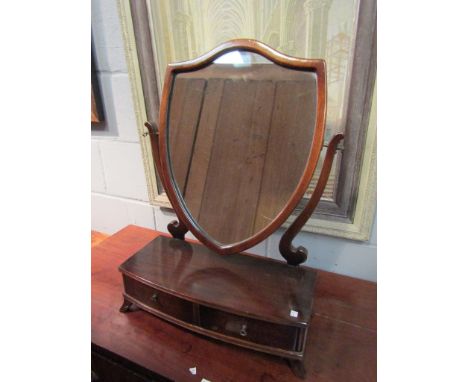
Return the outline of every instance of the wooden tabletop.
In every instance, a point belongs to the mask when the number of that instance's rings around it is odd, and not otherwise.
[[[303,327],[308,324],[312,311],[312,292],[317,273],[309,267],[289,267],[282,261],[274,261],[265,257],[243,254],[220,255],[203,245],[190,243],[177,239],[160,236],[151,242],[136,254],[122,264],[120,270],[125,274],[143,280],[149,285],[185,299],[187,298],[196,303],[223,311],[268,322]],[[291,317],[290,313],[293,308],[299,314],[295,317]]]
[[[145,368],[175,381],[200,381],[204,378],[212,382],[223,381],[260,381],[264,382],[283,381],[302,381],[293,375],[286,362],[279,358],[263,354],[226,344],[194,334],[142,311],[123,314],[118,311],[122,303],[122,277],[118,270],[119,265],[156,237],[163,234],[159,232],[135,226],[129,226],[92,248],[92,343]],[[315,294],[314,314],[307,342],[306,357],[307,381],[338,381],[357,382],[376,381],[376,284],[319,270]],[[197,368],[197,375],[192,375],[188,369]]]

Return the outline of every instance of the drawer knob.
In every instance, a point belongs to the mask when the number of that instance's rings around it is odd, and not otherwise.
[[[151,300],[154,302],[157,302],[158,300],[158,293],[156,292],[151,296]]]
[[[244,337],[247,336],[247,325],[245,324],[243,324],[239,333],[240,333],[240,335]]]

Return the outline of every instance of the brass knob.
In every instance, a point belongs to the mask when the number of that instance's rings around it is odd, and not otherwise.
[[[154,302],[157,302],[158,300],[158,294],[157,292],[155,293],[151,296],[151,300]]]
[[[239,333],[240,333],[240,335],[244,337],[247,336],[247,325],[245,324],[243,324]]]

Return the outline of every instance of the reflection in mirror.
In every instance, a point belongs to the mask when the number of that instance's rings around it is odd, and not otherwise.
[[[282,67],[257,54],[237,50],[222,55],[213,63],[202,69],[176,74],[169,102],[168,125],[168,153],[172,176],[175,187],[194,223],[215,241],[222,245],[231,244],[246,240],[267,226],[284,208],[298,185],[308,161],[314,132],[317,100],[317,83],[315,73]]]

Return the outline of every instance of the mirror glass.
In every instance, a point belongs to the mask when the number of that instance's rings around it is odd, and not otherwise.
[[[203,69],[176,74],[169,99],[167,129],[168,160],[173,183],[195,225],[214,241],[222,245],[233,244],[248,239],[270,224],[284,208],[298,185],[308,162],[314,133],[317,98],[317,81],[315,73],[287,68],[276,64],[257,54],[238,50],[224,54]]]

